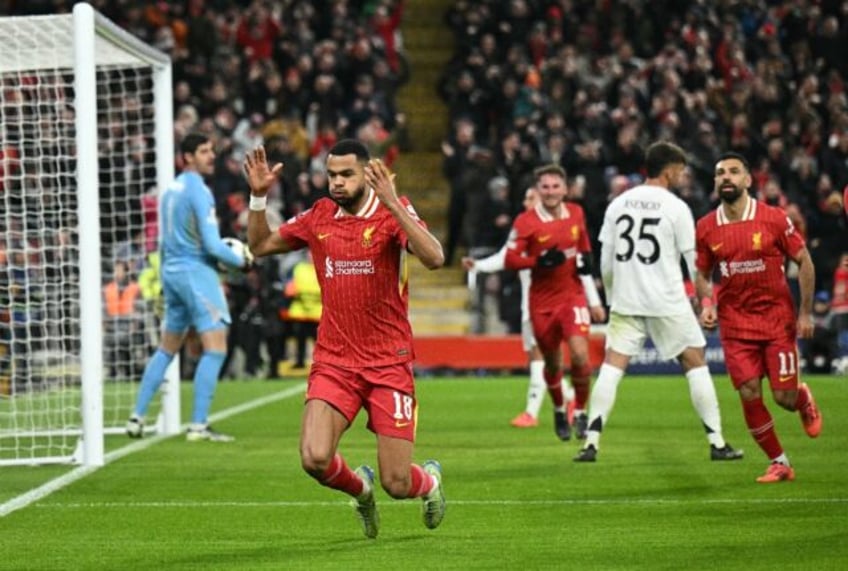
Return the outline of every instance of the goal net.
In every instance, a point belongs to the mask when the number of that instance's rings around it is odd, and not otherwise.
[[[158,341],[156,276],[147,257],[157,246],[156,210],[157,190],[173,177],[173,139],[171,123],[170,58],[133,38],[84,4],[76,4],[73,15],[0,18],[0,178],[0,465],[63,462],[103,463],[103,433],[121,432],[132,407],[143,366]]]

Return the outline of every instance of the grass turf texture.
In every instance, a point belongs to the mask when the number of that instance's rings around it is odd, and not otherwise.
[[[771,485],[754,483],[768,463],[746,432],[739,404],[727,378],[716,378],[727,440],[747,453],[742,461],[713,462],[682,376],[624,378],[596,465],[572,462],[580,444],[555,440],[549,404],[544,407],[539,428],[518,430],[507,423],[524,406],[525,377],[470,379],[423,378],[419,380],[420,416],[415,461],[433,457],[442,461],[449,510],[440,529],[428,531],[420,520],[420,500],[394,501],[381,490],[376,493],[382,521],[378,540],[366,540],[345,495],[317,485],[301,471],[297,452],[302,394],[214,423],[218,429],[238,436],[235,444],[189,443],[179,436],[124,457],[40,501],[0,519],[3,554],[0,569],[404,569],[784,569],[845,569],[848,564],[848,427],[846,378],[807,377],[825,417],[822,435],[816,441],[806,438],[796,415],[778,409],[767,396],[780,437],[796,469],[796,482]],[[66,471],[69,467],[0,468],[0,504]],[[256,381],[221,383],[214,408],[219,411],[296,385]],[[361,415],[342,441],[341,452],[352,467],[365,462],[376,467],[375,442]],[[128,444],[127,438],[109,437],[109,451]],[[183,403],[190,402],[190,386],[186,385]]]

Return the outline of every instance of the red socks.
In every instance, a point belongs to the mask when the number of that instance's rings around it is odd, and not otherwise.
[[[354,497],[360,496],[364,488],[362,481],[356,473],[348,467],[340,455],[336,454],[325,472],[317,479],[323,485],[338,490],[342,491]]]
[[[546,368],[544,371],[544,378],[550,395],[552,399],[553,405],[556,408],[562,408],[564,405],[564,398],[562,392],[561,384],[563,375],[561,370],[554,374],[550,374]]]
[[[420,466],[416,464],[412,464],[410,469],[411,483],[407,498],[416,498],[421,497],[429,493],[434,488],[434,482],[432,477]]]
[[[774,426],[773,419],[763,402],[762,397],[748,401],[743,399],[742,404],[745,420],[750,432],[754,439],[760,447],[766,454],[769,459],[773,459],[783,454],[783,449],[774,430]]]
[[[590,391],[590,386],[591,366],[587,363],[578,367],[572,367],[571,374],[572,385],[575,392],[575,408],[579,410],[586,410]]]

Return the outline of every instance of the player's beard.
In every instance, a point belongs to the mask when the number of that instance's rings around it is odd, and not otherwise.
[[[359,203],[365,192],[365,186],[363,185],[358,188],[351,196],[336,196],[330,193],[330,197],[336,204],[345,209],[347,209]]]
[[[732,189],[727,188],[726,185],[721,185],[718,191],[719,197],[721,201],[727,204],[732,204],[739,200],[744,193],[743,189],[736,185],[731,185]]]

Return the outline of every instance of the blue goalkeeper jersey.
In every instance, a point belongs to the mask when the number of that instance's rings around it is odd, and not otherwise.
[[[218,260],[230,266],[239,267],[244,264],[244,260],[224,243],[220,236],[213,195],[199,174],[193,171],[186,171],[179,175],[161,194],[159,204],[159,230],[162,271],[189,271],[201,264],[207,266],[214,266]]]

